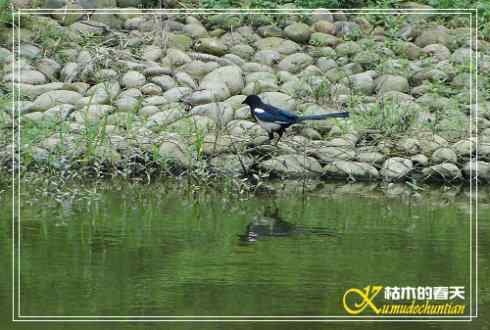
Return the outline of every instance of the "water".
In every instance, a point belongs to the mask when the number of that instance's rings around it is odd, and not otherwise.
[[[43,199],[31,203],[33,197],[23,199],[21,206],[21,263],[21,314],[25,316],[88,316],[92,315],[171,316],[207,315],[218,316],[296,316],[347,315],[341,304],[342,295],[351,287],[361,288],[367,285],[400,286],[465,286],[469,297],[469,220],[467,196],[444,198],[423,198],[412,202],[399,198],[389,198],[374,193],[369,196],[331,194],[332,190],[308,195],[305,199],[292,195],[273,197],[257,197],[241,200],[231,199],[217,193],[189,195],[155,185],[150,187],[138,186],[107,189],[96,194],[97,198],[82,199],[74,202]],[[249,223],[272,213],[294,230],[275,236],[259,236],[257,242],[243,242]],[[11,223],[9,217],[11,203],[8,194],[3,194],[0,236],[2,269],[10,269]],[[488,209],[483,199],[480,204],[480,274],[488,274],[489,236]],[[2,272],[0,295],[2,303],[11,301],[10,272]],[[482,312],[490,306],[488,287],[481,292]],[[11,319],[10,305],[0,311],[3,319]],[[480,320],[480,329],[488,329],[488,322]],[[433,328],[446,328],[452,325],[436,323]],[[194,327],[201,329],[212,325],[195,323]],[[193,325],[175,324],[171,328],[185,328]],[[245,323],[233,326],[247,328]],[[275,324],[280,329],[285,324]]]

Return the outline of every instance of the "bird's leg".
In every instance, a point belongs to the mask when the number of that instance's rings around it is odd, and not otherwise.
[[[277,146],[280,140],[283,135],[284,131],[285,130],[281,128],[281,129],[277,132],[279,136],[278,139],[275,144]]]
[[[268,131],[269,142],[271,142],[273,140],[274,136],[273,132],[271,130],[269,133]]]

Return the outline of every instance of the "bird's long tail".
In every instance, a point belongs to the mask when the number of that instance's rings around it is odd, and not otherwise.
[[[349,112],[337,112],[335,113],[327,113],[323,114],[311,115],[304,116],[299,118],[300,121],[311,120],[321,120],[329,118],[345,118],[349,117]]]

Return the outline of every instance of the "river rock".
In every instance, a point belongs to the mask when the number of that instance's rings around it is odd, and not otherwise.
[[[296,103],[295,99],[288,95],[283,93],[277,92],[264,92],[259,95],[259,96],[264,103],[270,104],[274,104],[274,106],[278,107],[287,111],[291,111],[294,112],[296,108]]]
[[[450,57],[450,53],[449,49],[445,46],[440,44],[431,44],[426,46],[422,49],[424,53],[425,53],[430,56],[433,61],[442,61],[446,60]]]
[[[95,122],[99,120],[103,117],[108,115],[114,111],[114,107],[109,105],[103,105],[95,104],[97,105],[92,105],[84,107],[81,109],[72,113],[71,117],[77,122],[80,123]]]
[[[330,177],[344,178],[348,178],[352,180],[357,180],[376,179],[380,176],[376,168],[369,164],[361,162],[350,161],[336,160],[329,164],[325,168],[325,174]]]
[[[457,163],[457,156],[455,152],[452,149],[448,148],[440,148],[433,152],[431,159],[432,163],[436,164],[448,162],[449,163]]]
[[[463,172],[464,176],[468,179],[475,178],[477,174],[478,175],[478,179],[486,182],[490,182],[490,163],[482,161],[477,161],[471,160],[473,161],[469,161],[464,165],[463,170]]]
[[[88,22],[90,23],[82,22],[76,22],[72,24],[69,26],[69,30],[79,35],[81,34],[92,35],[103,35],[107,30],[108,32],[109,28],[106,24],[99,22],[93,21]]]
[[[354,160],[356,155],[355,151],[348,147],[326,146],[328,147],[322,147],[316,148],[308,153],[312,155],[319,160],[321,164],[327,164],[336,160]]]
[[[387,181],[394,181],[402,179],[408,175],[413,169],[413,164],[411,160],[399,157],[394,157],[386,160],[383,165],[380,173],[381,173],[382,177]]]
[[[191,111],[192,115],[204,116],[209,118],[215,121],[220,127],[224,127],[227,123],[233,120],[234,115],[234,111],[232,107],[228,104],[223,102],[216,102],[194,107]]]
[[[114,81],[107,81],[99,83],[93,86],[87,90],[86,94],[93,103],[106,103],[110,102],[117,97],[120,93],[121,89],[120,85],[118,81],[112,80]]]
[[[259,164],[260,168],[274,175],[291,178],[314,177],[320,176],[323,171],[321,166],[316,159],[299,154],[290,154],[288,155],[283,155],[272,158]]]
[[[157,96],[153,96],[145,97],[143,100],[143,106],[152,105],[157,106],[161,106],[163,105],[168,106],[170,102],[164,97],[159,95],[155,95]]]
[[[286,37],[296,42],[301,43],[305,43],[309,40],[311,33],[310,27],[307,25],[303,23],[294,23],[290,25],[289,25],[284,29],[284,33]]]
[[[473,50],[470,48],[460,48],[455,50],[451,56],[451,62],[459,64],[462,64],[469,63],[471,58],[474,56]]]
[[[52,121],[61,122],[65,120],[68,116],[75,108],[75,106],[68,104],[62,104],[49,109],[46,111],[44,113],[43,119],[45,120]]]
[[[411,161],[413,162],[414,166],[423,167],[427,166],[429,162],[429,161],[428,157],[423,154],[418,154],[411,157],[410,158]]]
[[[280,70],[289,71],[287,72],[297,73],[308,66],[309,65],[313,63],[313,58],[310,56],[304,53],[297,53],[288,56],[285,58],[280,62],[279,62],[278,67]]]
[[[190,23],[192,24],[187,24],[183,26],[183,32],[193,38],[198,38],[207,36],[208,33],[206,29],[202,24],[198,23]]]
[[[179,49],[171,48],[167,49],[167,54],[166,58],[171,66],[173,67],[177,67],[185,64],[191,62],[191,58],[183,51]]]
[[[281,54],[278,52],[274,50],[261,50],[256,53],[254,57],[254,60],[259,63],[270,66],[278,63],[281,59]]]
[[[215,62],[205,62],[197,60],[188,63],[184,65],[180,68],[178,69],[189,74],[192,78],[196,79],[200,79],[209,73],[218,68],[219,68],[219,64]]]
[[[163,51],[161,48],[156,46],[150,45],[151,46],[146,46],[143,50],[142,58],[148,61],[157,61],[162,57]]]
[[[141,101],[135,98],[126,96],[128,97],[120,97],[116,100],[114,104],[117,109],[118,109],[118,112],[133,112],[131,113],[137,112],[141,106]]]
[[[163,95],[164,98],[170,103],[182,101],[183,99],[192,93],[192,89],[188,87],[175,87],[166,91]]]
[[[334,36],[333,35],[320,32],[314,32],[313,34],[312,32],[309,42],[309,44],[316,47],[331,47],[336,46],[339,40]]]
[[[273,37],[281,37],[283,36],[283,32],[281,28],[275,25],[265,25],[267,26],[262,26],[258,27],[257,31],[258,35],[264,38]]]
[[[144,75],[137,71],[129,71],[123,75],[121,79],[121,83],[123,87],[130,88],[135,88],[140,87],[144,85],[146,81],[146,79]]]
[[[428,168],[423,169],[423,174],[426,180],[440,181],[449,182],[460,180],[462,176],[460,169],[455,165],[451,163],[440,163],[442,164],[435,165]]]
[[[159,157],[159,161],[164,167],[172,169],[188,169],[192,166],[193,160],[190,151],[186,147],[186,143],[179,137],[175,135],[169,135],[160,146],[158,151]]]
[[[406,93],[409,92],[409,85],[408,81],[405,77],[401,76],[389,75],[383,75],[378,78],[375,81],[376,88],[376,92],[381,95],[382,94],[389,91],[397,91]]]
[[[171,77],[167,75],[162,75],[158,76],[155,76],[150,79],[151,82],[161,87],[163,91],[166,91],[177,86],[177,84],[175,80]]]
[[[354,90],[361,93],[365,95],[372,95],[374,88],[374,83],[373,76],[376,74],[372,71],[366,71],[366,72],[355,74],[345,78],[339,82],[345,85],[351,85]]]
[[[41,58],[36,64],[37,69],[52,81],[56,80],[57,77],[62,67],[60,64],[53,60],[48,58]]]
[[[141,87],[141,92],[145,95],[161,95],[162,93],[162,89],[159,85],[152,83],[147,83]]]
[[[145,117],[149,117],[157,113],[158,112],[160,112],[160,110],[157,106],[153,105],[145,105],[140,109],[139,114]]]
[[[415,43],[418,46],[423,48],[424,47],[431,44],[441,44],[445,46],[449,46],[450,38],[448,31],[445,27],[439,26],[432,29],[425,30],[416,38]]]
[[[364,152],[360,152],[357,156],[357,159],[361,162],[371,164],[380,164],[384,161],[386,157],[382,153],[374,151],[362,151]]]
[[[173,108],[168,110],[159,112],[149,117],[146,124],[145,123],[145,128],[153,130],[157,130],[169,125],[179,120],[180,119],[185,117],[186,113],[181,109],[177,108]]]
[[[228,123],[226,127],[227,131],[233,136],[240,137],[249,137],[252,139],[259,137],[264,137],[268,138],[267,133],[263,128],[256,123],[246,120],[239,119],[237,120],[233,120]]]
[[[218,135],[213,132],[205,135],[203,139],[202,149],[201,150],[203,154],[210,156],[214,156],[219,154],[233,152],[237,152],[241,153],[243,148],[240,142],[241,139],[228,135]]]
[[[288,55],[292,54],[301,50],[301,47],[296,43],[292,41],[276,37],[270,37],[268,38],[261,39],[256,42],[256,47],[260,50],[270,49],[275,50],[284,55]]]
[[[174,76],[178,84],[183,85],[181,86],[186,86],[192,89],[197,89],[198,87],[197,83],[194,80],[190,75],[185,72],[177,72]]]
[[[140,89],[135,88],[131,88],[123,91],[119,94],[119,98],[127,97],[136,98],[140,98],[144,96],[140,90]]]
[[[63,89],[64,85],[62,82],[52,82],[52,83],[37,85],[26,84],[18,83],[20,84],[14,83],[13,86],[14,89],[17,90],[17,88],[21,91],[22,95],[26,96],[32,99],[44,93],[56,90]]]
[[[68,83],[75,81],[78,77],[82,69],[77,62],[69,62],[64,65],[64,66],[60,73],[60,79],[65,82]]]
[[[334,18],[332,14],[329,10],[322,8],[317,8],[319,9],[314,9],[311,14],[311,17],[314,22],[323,21],[331,22],[332,23],[334,22]]]
[[[204,89],[211,89],[208,87],[214,85],[217,83],[221,83],[225,84],[231,94],[236,94],[240,92],[244,87],[243,71],[239,67],[235,66],[227,66],[216,69],[208,74],[202,79],[200,83],[200,87]],[[223,99],[229,98],[228,96]]]
[[[339,22],[335,22],[336,31],[336,35],[340,37],[360,35],[361,31],[360,25],[355,22],[349,21],[337,21]]]
[[[23,70],[19,72],[12,72],[7,74],[2,78],[6,82],[11,82],[29,84],[36,85],[41,84],[45,84],[47,81],[46,76],[42,73],[38,71],[34,70]]]
[[[82,97],[82,95],[78,93],[73,91],[63,90],[54,90],[56,91],[51,91],[43,94],[37,97],[34,101],[32,105],[32,109],[41,110],[46,110],[60,104],[67,104],[76,105]]]
[[[212,158],[210,161],[210,164],[214,171],[220,174],[224,175],[239,176],[247,173],[254,162],[250,157],[244,155],[232,154],[223,154]]]
[[[234,54],[238,56],[243,59],[247,60],[251,58],[255,53],[256,52],[254,48],[248,45],[240,44],[232,47],[229,51],[232,54]]]
[[[476,143],[470,140],[462,140],[458,142],[457,142],[452,145],[452,151],[453,149],[458,156],[459,157],[468,157],[475,152],[476,148]]]
[[[320,21],[318,21],[313,24],[313,29],[317,32],[334,35],[336,31],[335,25],[331,22],[324,20]]]
[[[214,38],[202,38],[197,41],[196,46],[197,44],[197,50],[200,52],[206,53],[218,56],[222,56],[226,54],[228,50],[228,48],[221,40]]]
[[[82,8],[79,5],[71,3],[68,3],[63,7],[72,11],[55,11],[51,13],[51,17],[53,18],[61,24],[67,26],[72,24],[76,22],[83,16],[83,12],[76,12]]]

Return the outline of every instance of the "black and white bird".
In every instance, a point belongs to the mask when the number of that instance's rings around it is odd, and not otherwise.
[[[287,128],[294,124],[309,120],[323,120],[329,118],[344,118],[349,117],[349,112],[342,112],[318,114],[315,115],[299,116],[295,114],[278,108],[268,104],[263,103],[259,96],[255,95],[249,95],[241,104],[247,104],[250,108],[252,117],[257,121],[259,125],[265,129],[268,133],[270,141],[274,138],[274,133],[277,133],[279,137],[278,142]]]

